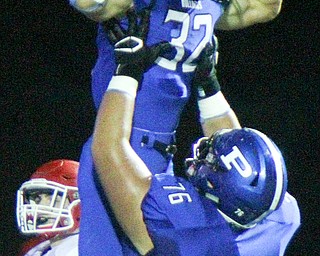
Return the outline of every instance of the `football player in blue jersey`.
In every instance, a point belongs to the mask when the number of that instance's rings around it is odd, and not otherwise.
[[[116,54],[126,60],[118,65],[118,71],[112,79],[99,109],[95,127],[92,151],[95,165],[116,218],[124,232],[142,255],[173,255],[200,256],[205,255],[216,256],[220,255],[269,256],[284,255],[285,250],[300,224],[300,212],[296,201],[287,191],[287,173],[285,163],[281,152],[272,140],[259,131],[247,128],[237,129],[225,129],[218,131],[210,137],[201,138],[193,147],[193,157],[187,160],[186,174],[189,180],[166,173],[153,174],[135,152],[130,144],[131,129],[137,91],[141,76],[133,71],[141,70],[140,65],[150,59],[153,49],[140,47],[135,54],[136,57],[140,53],[140,57],[130,61],[130,50],[121,43]],[[136,59],[144,59],[143,63]],[[109,114],[112,109],[114,114]]]
[[[281,6],[281,0],[268,1],[255,0],[253,4],[247,0],[238,0],[233,2],[216,0],[196,1],[153,0],[119,1],[110,0],[106,1],[94,0],[71,0],[71,4],[77,9],[93,20],[100,22],[97,35],[98,58],[92,73],[92,91],[95,104],[98,108],[116,66],[113,50],[114,46],[108,39],[104,21],[123,16],[133,6],[138,12],[148,7],[151,13],[150,28],[146,44],[153,45],[163,41],[169,42],[175,48],[158,58],[155,65],[146,72],[142,81],[141,88],[137,96],[130,142],[134,150],[147,166],[152,173],[172,172],[172,156],[174,151],[175,131],[183,108],[190,97],[191,85],[196,67],[204,48],[209,44],[214,45],[213,32],[215,28],[224,29],[236,29],[272,19],[278,14]],[[85,247],[84,254],[92,254],[91,241],[101,241],[101,245],[96,247],[104,248],[101,236],[111,225],[111,221],[103,210],[109,206],[105,204],[100,185],[101,180],[97,181],[96,174],[93,168],[90,149],[92,140],[91,137],[84,146],[80,161],[79,180],[79,190],[82,195],[82,210],[84,217],[81,223],[80,248]],[[199,107],[202,127],[206,136],[221,128],[233,128],[240,127],[238,120],[220,92],[215,95],[207,94],[203,97],[199,96]],[[107,244],[116,251],[122,249],[110,238]],[[97,216],[106,224],[102,226],[97,222],[93,223],[89,216]],[[120,21],[124,26],[128,26],[128,18]]]
[[[191,90],[191,82],[200,54],[208,43],[213,43],[213,33],[215,28],[222,29],[236,29],[272,19],[279,13],[282,0],[201,0],[197,1],[183,0],[179,1],[173,0],[71,0],[72,5],[91,19],[102,22],[115,17],[121,17],[132,5],[138,11],[147,7],[151,9],[150,30],[146,42],[148,46],[164,41],[170,42],[174,49],[156,60],[156,64],[145,74],[140,93],[137,95],[131,140],[131,145],[153,173],[165,172],[170,164],[172,155],[167,153],[162,150],[175,141],[175,132],[182,111],[189,98]],[[92,91],[95,104],[98,108],[116,65],[114,60],[113,45],[108,41],[103,23],[100,22],[97,36],[98,58],[95,66],[92,71]],[[241,127],[232,110],[217,116],[213,113],[202,120],[205,135],[210,135],[217,128],[225,127],[226,123],[231,127]],[[203,107],[206,113],[208,101]],[[120,21],[125,25],[127,20]]]
[[[100,185],[101,179],[97,178],[93,167],[90,148],[91,142],[91,138],[84,147],[80,162],[79,184],[85,184],[79,187],[80,193],[83,203],[83,216],[81,224],[80,245],[80,251],[84,254],[98,254],[116,251],[120,251],[124,246],[121,247],[117,241],[117,234],[111,228],[115,225],[114,221],[109,218],[108,213],[111,214],[107,201],[103,198],[104,192]],[[213,57],[214,49],[212,45],[208,44],[200,58],[203,68],[197,68],[197,77],[201,76],[205,82],[208,77],[209,87],[204,82],[202,87],[197,86],[199,93],[199,107],[203,106],[201,116],[204,119],[208,117],[234,116],[233,112],[220,91],[219,85],[215,79],[211,81],[213,77],[209,73],[213,68]],[[120,47],[118,41],[125,40],[127,36],[135,36],[137,42],[144,40],[148,31],[146,27],[149,23],[149,10],[145,9],[141,17],[141,23],[137,30],[130,27],[124,32],[120,26],[112,29],[113,23],[108,24],[108,33],[111,43],[116,44],[116,51]],[[147,152],[152,152],[156,150],[149,147],[147,143],[153,143],[160,152],[156,151],[166,162],[166,166],[171,158],[170,150],[166,153],[167,145],[151,136],[146,130],[143,130],[144,135],[140,144],[145,143]],[[140,56],[135,56],[134,58],[140,63],[134,69],[130,67],[133,70],[137,69],[141,72],[141,67],[145,67],[146,60]],[[104,225],[100,225],[99,222],[94,222],[87,216],[96,216],[97,214]],[[92,241],[101,245],[93,247],[88,241]],[[233,122],[228,118],[225,119],[229,121],[232,127],[233,123],[238,124],[238,122]],[[157,138],[165,136],[161,133],[157,133]],[[126,247],[125,251],[127,255],[131,249]],[[121,239],[125,239],[124,235],[118,234]],[[140,84],[140,88],[139,95],[142,90],[143,84]],[[128,16],[130,20],[135,20],[135,17]],[[101,234],[102,234],[110,239],[104,239]],[[117,73],[121,72],[121,69],[117,68]],[[112,250],[104,250],[107,246]],[[114,31],[113,36],[109,31]],[[129,57],[125,55],[124,60]],[[155,164],[155,159],[151,158]],[[125,241],[124,245],[129,245]],[[227,124],[223,127],[229,127]],[[155,55],[151,53],[149,56]],[[158,56],[154,56],[154,60]],[[132,30],[135,33],[131,34]],[[112,38],[116,39],[113,42]],[[107,213],[104,209],[107,208]],[[166,170],[162,168],[163,172]]]

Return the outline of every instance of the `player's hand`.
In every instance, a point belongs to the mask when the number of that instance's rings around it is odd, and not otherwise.
[[[118,21],[114,19],[109,21],[104,24],[105,29],[110,42],[114,45],[117,67],[115,75],[122,75],[129,76],[140,82],[142,79],[144,71],[145,72],[152,66],[157,58],[162,54],[168,51],[171,47],[168,42],[164,42],[148,47],[145,42],[149,31],[150,13],[150,9],[144,9],[141,13],[137,14],[132,8],[127,14],[129,25],[125,31]]]
[[[199,61],[196,69],[192,84],[197,88],[199,98],[206,98],[211,96],[220,91],[220,85],[216,76],[215,63],[215,48],[212,44],[208,43],[200,55]]]

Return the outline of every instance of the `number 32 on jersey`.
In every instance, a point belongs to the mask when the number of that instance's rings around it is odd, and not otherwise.
[[[173,10],[169,10],[165,20],[165,22],[177,22],[181,24],[181,28],[179,36],[171,39],[170,43],[176,48],[176,54],[174,58],[170,60],[163,57],[159,57],[156,61],[158,65],[162,67],[173,71],[177,69],[178,63],[182,62],[182,72],[193,72],[196,67],[192,62],[199,56],[202,50],[208,42],[212,43],[213,31],[213,25],[212,16],[209,14],[197,14],[192,17],[187,13]],[[192,49],[191,53],[187,58],[184,45],[190,37],[189,34],[190,31],[195,31],[200,30],[201,27],[204,27],[205,34],[201,37],[191,37],[192,40],[198,40],[194,49]]]

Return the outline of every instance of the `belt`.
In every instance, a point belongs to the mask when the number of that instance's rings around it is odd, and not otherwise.
[[[164,158],[171,157],[177,152],[177,146],[174,144],[167,144],[157,140],[154,140],[151,146],[151,147],[158,151]],[[149,140],[149,136],[147,135],[143,135],[141,142],[141,146],[143,147],[147,145],[149,145],[150,146]]]
[[[154,149],[160,153],[165,159],[170,158],[177,152],[177,146],[174,144],[175,140],[175,131],[173,132],[168,133],[156,132],[139,128],[133,126],[133,130],[141,136],[141,140],[139,139],[141,147],[153,148]]]

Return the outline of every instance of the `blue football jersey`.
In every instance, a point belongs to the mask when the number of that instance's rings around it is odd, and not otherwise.
[[[298,206],[296,201],[292,196],[287,193],[283,202],[279,209],[275,211],[265,219],[254,227],[250,229],[242,230],[237,229],[228,224],[218,211],[214,203],[198,193],[192,185],[186,180],[165,174],[160,174],[153,177],[150,190],[142,204],[142,208],[146,225],[151,238],[155,246],[155,249],[152,255],[185,255],[189,256],[202,255],[210,255],[279,256],[283,255],[291,239],[300,225],[300,215]]]
[[[251,256],[283,256],[290,241],[293,237],[300,225],[300,212],[295,198],[288,193],[286,193],[282,205],[265,219],[253,228],[241,232],[237,232],[237,236],[236,240],[240,255]]]
[[[157,59],[156,65],[146,72],[142,82],[141,89],[137,95],[133,122],[133,126],[143,129],[159,132],[171,132],[175,130],[179,120],[181,112],[190,95],[191,79],[196,66],[197,59],[202,50],[208,42],[212,42],[215,23],[222,14],[223,10],[222,6],[214,1],[166,0],[156,0],[151,13],[150,24],[150,28],[147,41],[147,45],[152,45],[164,41],[168,41],[175,47],[172,51],[164,56]],[[92,90],[95,104],[98,108],[114,70],[115,66],[112,46],[109,44],[102,26],[100,26],[98,32],[97,40],[98,52],[98,60],[92,72]],[[138,9],[148,5],[150,1],[141,1],[135,0]],[[122,21],[125,27],[126,20]]]
[[[154,1],[150,18],[150,27],[146,45],[152,45],[164,41],[168,41],[174,46],[171,52],[157,59],[154,66],[149,69],[144,75],[140,90],[137,94],[133,119],[133,128],[130,142],[135,151],[145,163],[153,174],[163,172],[172,170],[169,165],[172,157],[164,157],[153,148],[153,141],[159,141],[165,144],[171,144],[175,142],[174,132],[179,122],[182,111],[190,96],[191,90],[191,82],[199,55],[208,42],[214,43],[213,33],[215,24],[224,11],[222,5],[214,1],[166,0],[136,0],[135,5],[138,10],[146,7]],[[96,108],[100,104],[106,89],[116,67],[114,58],[113,47],[108,41],[103,26],[99,26],[97,35],[98,57],[96,64],[92,71],[92,93]],[[149,145],[145,145],[142,141],[144,136],[148,136]],[[123,19],[122,26],[127,27],[127,20]]]
[[[172,144],[174,140],[174,132],[179,121],[180,115],[190,95],[192,77],[199,54],[208,42],[212,42],[214,26],[223,11],[223,6],[213,1],[167,0],[156,0],[151,13],[150,30],[148,35],[147,44],[151,45],[163,41],[168,41],[175,47],[171,52],[162,57],[158,58],[154,66],[145,74],[142,82],[141,89],[137,95],[133,123],[133,128],[130,141],[134,150],[146,164],[153,174],[172,170],[170,163],[172,158],[163,155],[153,148],[153,142],[158,141],[164,144]],[[136,253],[129,244],[121,242],[123,237],[121,233],[115,232],[111,212],[108,208],[97,178],[94,168],[91,153],[91,141],[90,138],[83,148],[80,164],[78,185],[82,202],[82,211],[80,227],[80,236],[79,249],[80,255],[130,255]],[[113,47],[108,41],[103,27],[99,24],[97,39],[98,58],[92,72],[92,94],[96,108],[98,108],[116,67],[114,56]],[[153,1],[149,0],[135,0],[135,5],[138,10],[147,6]],[[142,139],[147,137],[148,143],[142,143]],[[127,21],[123,19],[122,24],[126,26]]]
[[[79,193],[81,201],[81,216],[79,238],[79,255],[119,256],[122,256],[122,246],[116,232],[116,226],[112,219],[111,211],[107,210],[107,202],[105,199],[103,191],[97,181],[97,175],[95,171],[91,152],[92,136],[84,145],[80,159],[80,163],[78,177],[78,181]]]
[[[215,204],[197,192],[191,183],[181,178],[166,174],[160,174],[153,177],[150,189],[142,204],[142,209],[145,222],[149,233],[155,247],[153,255],[188,256],[214,256],[229,255],[227,256],[239,255],[235,240],[235,236],[232,231],[229,225],[217,210]]]

